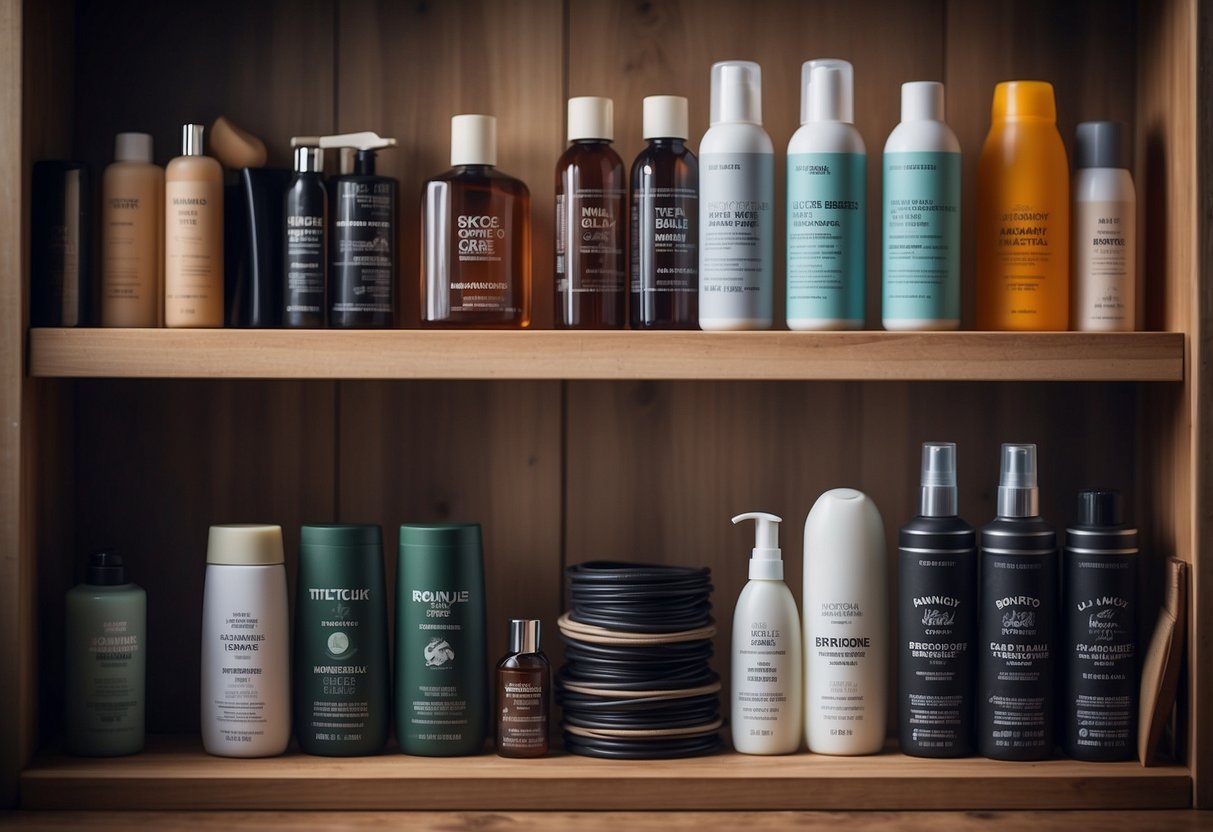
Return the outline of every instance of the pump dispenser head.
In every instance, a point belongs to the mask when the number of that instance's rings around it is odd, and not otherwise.
[[[920,515],[924,517],[952,517],[957,515],[956,447],[954,443],[930,442],[923,444],[922,453]]]
[[[1035,444],[1009,444],[1002,444],[1001,472],[997,500],[997,516],[1002,517],[1034,517],[1039,515],[1039,491],[1037,485],[1037,450]]]
[[[853,68],[850,62],[839,59],[826,58],[807,61],[802,65],[801,92],[801,124],[823,121],[853,122]]]
[[[901,89],[901,122],[924,121],[945,121],[945,106],[944,85],[938,82],[924,81],[904,82]]]
[[[301,147],[294,148],[294,171],[298,173],[321,173],[323,168],[324,151],[317,147]]]
[[[188,123],[183,125],[182,134],[182,156],[199,156],[204,155],[204,150],[203,139],[205,127],[201,124]]]
[[[733,517],[732,522],[736,524],[744,520],[752,520],[756,521],[755,534],[755,542],[749,566],[749,580],[782,580],[784,573],[778,541],[779,525],[782,521],[780,517],[764,512],[748,512]]]
[[[713,64],[711,72],[710,124],[743,122],[762,125],[761,87],[761,68],[757,63],[749,61],[724,61]]]
[[[451,123],[451,167],[468,165],[495,166],[497,162],[497,132],[496,118],[490,115],[470,114],[452,116]]]

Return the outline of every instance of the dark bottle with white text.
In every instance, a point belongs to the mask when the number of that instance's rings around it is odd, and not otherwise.
[[[624,164],[613,148],[613,104],[609,98],[577,97],[568,100],[568,138],[571,144],[558,161],[556,178],[555,289],[555,327],[566,329],[622,329],[626,323],[626,272],[627,182]]]
[[[297,147],[295,151],[295,172],[285,196],[284,223],[283,326],[290,328],[320,328],[325,326],[328,213],[327,193],[321,174],[323,167],[323,151],[314,147]]]
[[[975,676],[977,573],[975,529],[957,515],[956,448],[953,443],[927,443],[923,444],[920,513],[899,531],[899,565],[898,639],[900,652],[898,704],[900,747],[906,755],[937,758],[967,756],[973,754],[973,685]]]
[[[513,619],[510,624],[509,639],[509,652],[496,666],[496,748],[500,757],[531,758],[544,756],[549,750],[550,666],[547,658],[540,650],[540,621],[535,619]]]
[[[698,329],[698,160],[685,144],[688,133],[688,107],[686,98],[675,96],[649,96],[644,99],[643,134],[649,144],[636,158],[631,171],[632,216],[631,221],[630,321],[632,329]]]
[[[1138,531],[1124,525],[1120,493],[1108,490],[1086,490],[1079,493],[1077,523],[1066,531],[1063,576],[1066,673],[1061,720],[1062,749],[1074,759],[1099,762],[1135,759],[1136,753],[1139,684],[1136,652]]]
[[[1058,598],[1057,542],[1055,529],[1040,517],[1035,444],[1003,444],[996,519],[980,531],[981,576],[976,733],[979,753],[988,758],[1004,760],[1041,760],[1051,756],[1054,748],[1055,680],[1054,645]]]

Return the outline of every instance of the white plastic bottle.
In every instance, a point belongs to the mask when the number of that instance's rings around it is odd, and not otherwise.
[[[702,330],[750,330],[771,328],[773,316],[773,169],[773,144],[762,126],[760,66],[750,61],[725,61],[712,65],[710,127],[700,143],[700,168],[699,323]]]
[[[901,89],[901,122],[888,137],[883,154],[882,323],[886,330],[921,331],[958,329],[960,322],[961,151],[957,136],[945,122],[944,85],[937,82],[906,82]]]
[[[748,520],[756,521],[755,542],[749,567],[749,580],[738,599],[733,618],[732,642],[731,729],[735,749],[741,753],[767,755],[795,753],[801,741],[802,690],[802,651],[799,614],[793,596],[783,579],[783,564],[778,543],[779,517],[768,513],[750,512],[733,517],[732,523]]]
[[[806,519],[804,537],[805,729],[807,745],[810,752],[835,755],[861,755],[881,752],[886,738],[888,686],[889,621],[885,543],[882,518],[873,501],[857,489],[839,488],[822,493]]]
[[[1128,126],[1121,122],[1082,122],[1077,128],[1074,156],[1072,231],[1072,328],[1081,331],[1133,331],[1136,324],[1136,193],[1130,170],[1131,158]]]
[[[802,64],[801,125],[788,144],[787,176],[786,313],[788,327],[793,330],[860,330],[864,325],[866,199],[866,147],[853,122],[853,71],[850,62],[836,59],[816,59]]]
[[[281,529],[278,525],[216,525],[209,530],[202,630],[201,695],[201,732],[204,749],[215,756],[262,757],[282,754],[289,743],[291,724],[287,590]]]

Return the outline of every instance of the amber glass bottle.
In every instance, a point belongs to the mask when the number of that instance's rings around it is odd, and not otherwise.
[[[549,750],[550,670],[549,661],[539,648],[540,621],[533,619],[512,619],[510,626],[510,652],[498,663],[496,673],[496,746],[499,755],[505,757],[530,758],[544,756]]]

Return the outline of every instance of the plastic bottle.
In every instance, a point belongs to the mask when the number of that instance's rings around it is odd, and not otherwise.
[[[861,329],[864,324],[866,196],[866,147],[853,123],[853,69],[849,62],[836,59],[816,59],[802,64],[801,125],[788,144],[787,183],[787,323],[791,330],[836,330]]]
[[[325,326],[328,255],[328,198],[322,175],[324,152],[316,147],[295,147],[294,175],[285,194],[283,258],[284,268],[282,294],[284,300],[283,325],[289,328],[321,328]]]
[[[186,124],[183,128],[183,154],[170,161],[165,172],[165,270],[165,325],[169,327],[202,327],[219,328],[225,324],[223,173],[219,162],[203,154],[203,124]]]
[[[901,121],[886,141],[883,160],[882,323],[886,330],[954,330],[960,326],[960,297],[961,149],[955,134],[945,122],[944,85],[936,82],[909,82],[902,85]]]
[[[779,516],[760,512],[749,512],[734,517],[732,523],[755,520],[755,542],[749,566],[749,579],[738,599],[733,618],[732,641],[731,729],[734,748],[741,753],[767,755],[795,753],[800,747],[803,704],[801,624],[794,598],[783,580],[783,564],[778,544]]]
[[[994,91],[991,126],[984,143],[978,167],[976,226],[977,328],[985,330],[1066,330],[1069,322],[1069,172],[1063,143],[1056,126],[1056,111],[1052,84],[1039,81],[1011,81],[998,84]]]
[[[1113,121],[1083,122],[1078,125],[1074,153],[1072,271],[1073,295],[1071,306],[1073,329],[1083,331],[1133,331],[1136,323],[1136,193],[1131,173],[1131,138],[1127,124]]]
[[[770,329],[773,318],[773,143],[762,127],[760,65],[746,61],[726,61],[713,64],[711,79],[711,125],[700,143],[699,323],[702,330],[739,330]]]
[[[164,223],[164,170],[153,163],[153,141],[150,135],[143,133],[121,133],[116,136],[114,162],[106,167],[102,179],[102,257],[101,325],[109,327],[158,327],[163,313]]]

